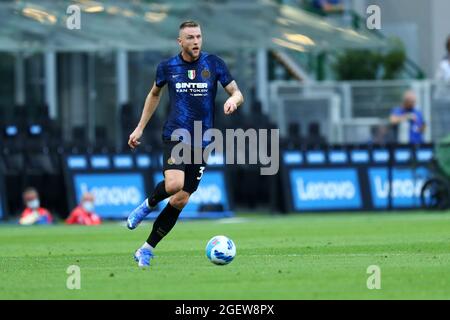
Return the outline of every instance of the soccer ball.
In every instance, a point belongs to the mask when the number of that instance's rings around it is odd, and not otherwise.
[[[231,239],[225,236],[220,235],[212,238],[208,243],[206,247],[206,255],[209,260],[213,263],[217,265],[225,265],[230,263],[234,258],[236,254],[236,247]]]

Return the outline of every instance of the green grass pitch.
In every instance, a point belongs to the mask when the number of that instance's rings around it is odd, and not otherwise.
[[[224,223],[220,221],[181,221],[159,245],[151,267],[147,269],[139,269],[132,258],[133,251],[146,239],[151,224],[145,223],[133,231],[127,230],[124,224],[109,223],[99,227],[58,226],[44,227],[23,227],[0,224],[0,299],[450,299],[450,215],[446,213],[419,213],[325,214],[294,215],[269,217],[246,216]],[[208,239],[223,233],[233,239],[237,247],[237,256],[231,264],[226,266],[215,266],[206,259],[204,250]],[[79,265],[81,272],[81,290],[69,290],[66,286],[69,265]],[[372,264],[381,268],[381,290],[367,289],[367,269]]]

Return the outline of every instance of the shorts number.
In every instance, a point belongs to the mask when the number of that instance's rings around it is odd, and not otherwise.
[[[196,178],[198,179],[196,180],[201,180],[202,177],[204,172],[205,166],[201,166],[199,172],[200,176]]]

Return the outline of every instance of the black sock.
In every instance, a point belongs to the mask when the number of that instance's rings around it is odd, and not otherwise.
[[[148,244],[155,248],[158,243],[160,242],[163,237],[167,235],[174,226],[175,225],[181,211],[173,206],[169,203],[162,211],[154,222],[152,230],[147,240]]]
[[[155,206],[161,201],[169,197],[171,195],[167,193],[165,189],[165,180],[164,180],[160,182],[159,182],[155,188],[152,194],[148,199],[148,204],[150,207],[154,207]]]

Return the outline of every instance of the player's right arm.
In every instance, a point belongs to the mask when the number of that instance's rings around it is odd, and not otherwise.
[[[128,144],[132,149],[136,148],[140,143],[139,139],[140,139],[146,126],[148,122],[151,118],[157,107],[159,103],[161,94],[161,87],[158,87],[155,82],[152,88],[146,98],[143,110],[141,116],[140,120],[135,130],[130,134]]]
[[[401,115],[395,114],[391,114],[389,119],[391,124],[396,125],[397,125],[402,122],[410,120],[416,121],[416,116],[412,113],[406,113],[408,114]]]
[[[405,120],[405,117],[402,115],[391,114],[389,119],[391,124],[396,125]]]

